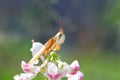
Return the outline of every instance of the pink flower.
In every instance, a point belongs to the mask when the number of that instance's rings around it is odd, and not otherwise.
[[[79,71],[79,64],[77,60],[76,60],[72,62],[70,66],[70,72],[69,70],[66,76],[68,77],[68,80],[82,80],[83,76],[83,73]]]
[[[34,64],[26,64],[23,60],[21,63],[21,66],[24,72],[27,73],[38,73],[40,71],[40,67],[38,66],[34,66]]]
[[[68,72],[69,70],[70,72],[70,66],[65,62],[60,61],[62,60],[58,60],[58,64],[59,72],[61,72],[62,75],[60,76],[64,77],[65,77],[65,76]]]
[[[34,42],[36,41],[32,40],[32,48],[30,50],[32,53],[33,58],[40,50],[43,46],[44,48],[44,45],[43,44],[39,42]],[[40,57],[43,62],[45,60],[43,56],[43,55]]]
[[[79,70],[79,64],[77,60],[73,61],[70,65],[70,69],[71,69],[68,73],[73,75],[77,73]]]
[[[62,74],[61,75],[61,71],[60,73],[57,67],[54,63],[50,62],[48,64],[47,71],[44,75],[50,80],[59,80]]]
[[[32,42],[32,48],[29,50],[31,51],[33,56],[35,56],[35,55],[44,45],[38,42],[35,42],[33,39]]]

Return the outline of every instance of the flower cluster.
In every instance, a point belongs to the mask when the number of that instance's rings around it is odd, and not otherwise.
[[[32,42],[32,48],[30,50],[32,53],[32,59],[27,63],[24,61],[21,62],[21,67],[24,73],[19,74],[21,75],[16,75],[14,76],[14,80],[31,80],[37,76],[39,72],[40,73],[42,74],[47,78],[49,79],[47,80],[60,80],[65,77],[69,80],[82,80],[83,78],[83,73],[79,70],[80,68],[80,66],[77,60],[75,60],[70,64],[67,63],[60,60],[59,56],[56,52],[56,51],[57,50],[59,46],[57,46],[57,49],[55,50],[56,46],[54,46],[55,48],[50,50],[49,49],[49,54],[46,55],[46,56],[43,54],[46,48],[46,46],[38,42],[35,42],[33,39]],[[59,45],[63,43],[64,41],[65,36],[63,35],[60,37],[62,38],[56,39],[56,44]],[[40,65],[38,64],[41,59],[42,63]]]

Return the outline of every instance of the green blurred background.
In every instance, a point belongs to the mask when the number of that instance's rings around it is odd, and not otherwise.
[[[53,36],[58,32],[59,28],[56,22],[57,19],[60,18],[63,25],[63,28],[66,36],[66,40],[61,49],[58,53],[61,57],[61,60],[70,63],[75,59],[79,60],[80,66],[81,71],[84,73],[84,80],[120,80],[120,61],[120,7],[120,0],[0,0],[0,74],[1,80],[13,80],[13,76],[22,72],[21,66],[20,65],[22,60],[25,60],[27,62],[31,59],[32,55],[31,54],[30,49],[32,45],[31,43],[31,39],[34,39],[44,44],[47,40]],[[36,77],[38,78],[32,79],[35,80],[44,80],[41,75]]]

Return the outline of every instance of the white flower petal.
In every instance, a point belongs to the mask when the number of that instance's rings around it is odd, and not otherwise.
[[[23,60],[21,63],[21,68],[23,69],[26,64],[25,60],[24,62]]]
[[[85,75],[80,71],[78,71],[77,74],[79,77],[83,77]]]
[[[20,80],[21,77],[19,75],[15,75],[14,78],[14,80]]]
[[[59,70],[58,69],[59,73],[62,73],[60,74],[64,77],[68,72],[69,70],[70,72],[70,66],[65,62],[61,62],[63,61],[58,60],[58,64]]]
[[[54,75],[56,75],[58,70],[57,66],[53,63],[51,62],[49,62],[48,65],[48,69],[47,69],[49,74]]]
[[[30,50],[32,52],[33,58],[39,50],[44,46],[42,43],[37,42],[33,42],[32,47]]]
[[[70,65],[70,67],[74,68],[75,67],[79,67],[79,64],[77,60],[74,60]]]
[[[28,73],[21,73],[20,75],[16,75],[14,76],[14,80],[31,80],[38,74]]]

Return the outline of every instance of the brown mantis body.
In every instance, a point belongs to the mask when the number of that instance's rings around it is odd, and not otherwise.
[[[44,47],[28,62],[31,63],[31,62],[40,58],[41,55],[43,54],[45,59],[48,53],[49,54],[51,50],[58,51],[60,49],[60,45],[64,42],[64,38],[65,38],[62,28],[60,28],[59,32],[54,37],[51,38],[44,44]],[[60,35],[63,35],[60,37]],[[61,38],[62,37],[62,38]]]
[[[64,34],[63,33],[62,27],[57,34],[52,38],[48,40],[45,44],[45,48],[46,47],[43,53],[45,58],[46,56],[51,50],[58,51],[60,48],[60,44],[56,44],[58,43],[56,42],[60,35],[60,34]]]

